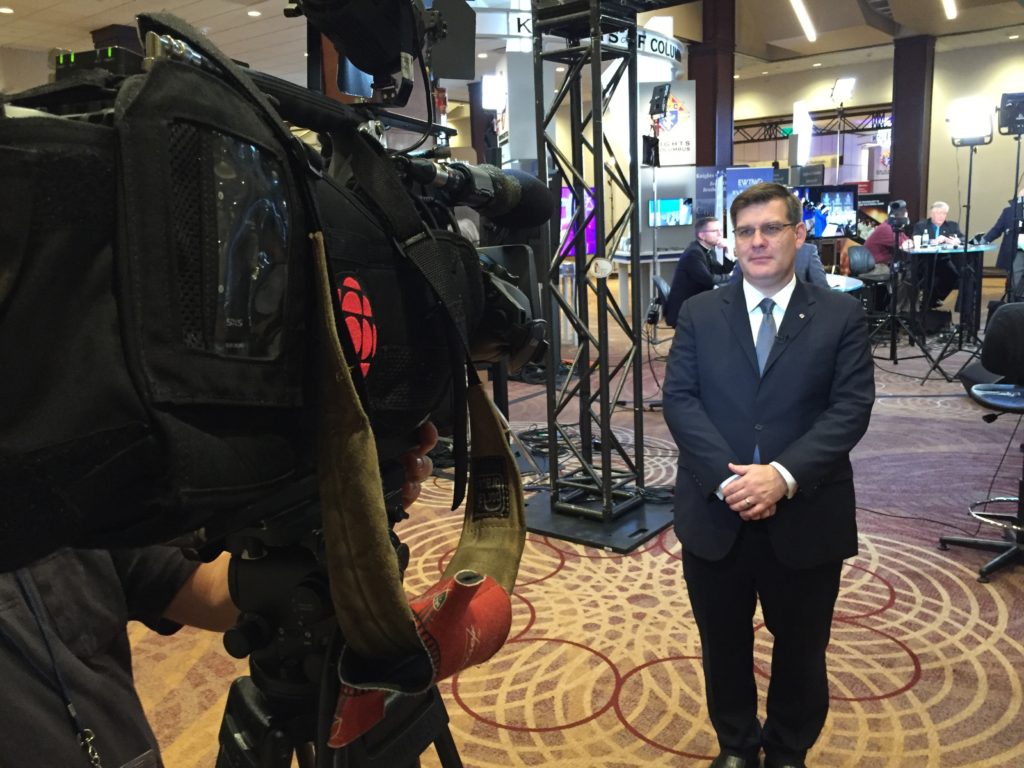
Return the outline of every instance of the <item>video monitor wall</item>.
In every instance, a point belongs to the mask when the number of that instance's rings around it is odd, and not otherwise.
[[[648,227],[668,227],[689,225],[693,223],[693,203],[692,198],[666,198],[648,201]]]
[[[563,252],[571,258],[575,257],[572,239],[566,240],[566,234],[569,229],[575,209],[575,202],[571,188],[562,186],[561,191],[560,220],[560,229],[559,234],[560,242],[566,241]],[[592,216],[586,225],[584,233],[586,252],[589,256],[595,253],[597,240],[596,219]],[[594,206],[594,199],[593,188],[584,193],[585,211],[585,216],[591,216]]]
[[[799,186],[793,188],[793,193],[801,201],[803,208],[803,221],[810,239],[832,238],[843,237],[849,232],[856,231],[858,218],[857,207],[857,185],[835,185],[833,186]]]

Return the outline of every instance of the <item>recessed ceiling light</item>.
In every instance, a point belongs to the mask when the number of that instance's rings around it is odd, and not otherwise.
[[[304,55],[304,57],[308,57],[309,56],[308,52],[305,52]]]
[[[765,75],[769,74],[768,71],[763,71],[762,70],[761,75]]]
[[[248,12],[247,10],[247,15],[251,17],[258,17],[262,15],[260,11],[256,10],[249,10]]]
[[[1013,40],[1019,39],[1020,35],[1018,34],[1013,34],[1008,36],[1008,39]]]
[[[556,66],[555,71],[558,72],[562,72],[566,70],[565,66]]]
[[[14,9],[9,7],[0,7],[0,14],[12,14],[14,13]]]
[[[478,59],[484,59],[488,58],[488,54],[486,52],[482,52],[477,54]]]
[[[736,74],[734,74],[733,79],[739,79],[740,77],[740,75]]]
[[[819,62],[812,64],[812,67],[820,67],[823,65]]]

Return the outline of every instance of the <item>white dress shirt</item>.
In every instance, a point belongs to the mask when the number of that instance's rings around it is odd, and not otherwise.
[[[755,346],[761,323],[764,322],[764,314],[760,307],[761,300],[768,298],[744,279],[742,284],[744,296],[750,322],[752,336]],[[795,274],[786,285],[774,295],[770,297],[775,303],[772,312],[776,327],[781,329],[782,321],[796,285]],[[797,490],[797,484],[795,479],[787,469],[777,461],[773,461],[769,464],[776,469],[785,481],[787,488],[786,498],[792,498]],[[723,491],[726,485],[740,476],[734,474],[722,482],[717,493],[721,499],[725,497]]]

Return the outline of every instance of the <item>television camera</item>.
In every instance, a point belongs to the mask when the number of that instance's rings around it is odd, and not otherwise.
[[[488,579],[510,592],[523,546],[522,491],[501,420],[482,392],[475,369],[478,364],[506,361],[514,369],[544,354],[544,326],[529,303],[530,287],[492,255],[484,259],[457,232],[452,206],[467,203],[501,226],[540,226],[556,209],[545,186],[529,175],[390,152],[370,135],[384,114],[377,105],[347,106],[235,65],[197,31],[170,15],[140,15],[147,56],[143,73],[114,74],[99,68],[5,99],[0,117],[0,162],[18,195],[5,195],[0,290],[0,359],[20,376],[3,377],[3,401],[19,404],[0,417],[0,482],[7,492],[0,568],[13,569],[61,546],[143,546],[174,540],[204,558],[231,551],[231,591],[243,619],[224,639],[229,652],[250,658],[251,679],[233,687],[222,727],[220,765],[289,765],[293,750],[302,765],[359,764],[326,748],[326,735],[344,719],[342,703],[377,699],[372,717],[401,765],[437,737],[436,703],[424,734],[389,738],[397,712],[428,696],[446,664],[442,648],[424,648],[425,618],[408,605],[399,583],[410,554],[393,529],[402,517],[400,455],[415,444],[418,425],[450,410],[456,457],[455,508],[469,489],[463,540],[445,575],[445,588],[478,587]],[[373,4],[400,17],[398,47],[373,60],[370,38],[359,40],[368,72],[407,71],[403,52],[422,43],[415,3]],[[371,6],[354,1],[295,3],[316,24],[321,11]],[[324,138],[322,152],[298,141],[289,127],[311,128]],[[491,654],[505,641],[500,617],[484,628]],[[345,38],[343,25],[321,28],[331,40]],[[331,741],[349,745],[361,731]]]
[[[896,236],[900,233],[909,234],[913,228],[913,224],[910,220],[907,205],[904,200],[892,200],[889,206],[887,221]]]

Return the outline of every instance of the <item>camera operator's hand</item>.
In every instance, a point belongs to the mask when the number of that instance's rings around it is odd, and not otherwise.
[[[215,560],[201,564],[181,587],[164,611],[163,616],[180,624],[218,632],[225,632],[236,624],[239,611],[232,601],[228,584],[228,572],[231,555],[225,551]]]
[[[438,432],[436,426],[431,422],[427,421],[420,428],[418,436],[420,442],[417,448],[404,454],[401,459],[406,473],[406,478],[402,488],[402,505],[407,507],[414,503],[421,493],[423,481],[430,476],[433,470],[433,464],[431,459],[427,454],[438,442]]]

